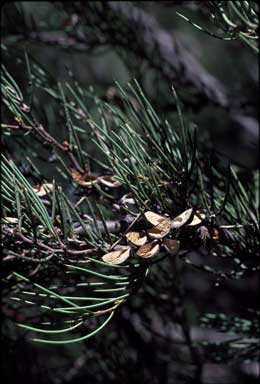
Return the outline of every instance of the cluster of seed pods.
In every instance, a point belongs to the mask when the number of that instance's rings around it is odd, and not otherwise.
[[[180,246],[180,241],[175,239],[167,238],[167,237],[173,229],[177,229],[185,225],[196,226],[200,224],[205,218],[205,214],[199,211],[193,213],[193,209],[190,208],[172,220],[169,218],[150,211],[145,212],[144,215],[148,223],[154,226],[144,231],[130,231],[125,236],[129,244],[126,246],[120,246],[116,249],[106,254],[102,257],[102,260],[110,264],[123,264],[131,255],[132,250],[136,256],[147,259],[154,256],[160,252],[161,247],[164,247],[169,254],[174,255],[178,253]]]

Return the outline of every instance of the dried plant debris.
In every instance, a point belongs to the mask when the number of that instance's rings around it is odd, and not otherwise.
[[[133,232],[128,232],[126,236],[127,240],[134,245],[139,246],[140,246],[144,245],[147,241],[147,237],[144,231],[137,232],[135,231],[131,231]]]
[[[86,173],[82,173],[75,169],[72,169],[71,172],[72,179],[78,184],[83,187],[92,187],[93,185],[98,183],[106,187],[111,188],[117,188],[123,185],[122,184],[122,183],[115,178],[116,177],[112,175],[96,176],[87,172]]]
[[[150,242],[140,247],[136,253],[137,256],[144,258],[149,258],[154,256],[159,253],[160,249],[160,247],[158,243],[156,242]]]
[[[107,263],[115,265],[121,264],[125,262],[130,256],[131,252],[131,247],[129,246],[125,247],[123,247],[118,250],[113,251],[108,253],[103,256],[102,255],[102,260]]]
[[[192,215],[193,209],[191,208],[185,211],[174,219],[172,222],[172,228],[179,228],[186,224],[190,219]]]
[[[71,172],[72,177],[74,181],[78,184],[83,187],[90,187],[94,184],[98,182],[98,178],[96,176],[86,173],[83,174],[78,171],[74,169]]]
[[[201,224],[206,217],[206,214],[200,211],[196,211],[191,222],[188,224],[186,225],[191,226],[195,226]]]
[[[154,225],[155,226],[159,224],[163,221],[168,220],[170,220],[165,217],[151,211],[148,211],[144,213],[144,215],[146,219],[149,223]]]
[[[167,235],[168,235],[171,229],[172,222],[170,221],[172,220],[165,219],[155,226],[147,231],[148,236],[154,239],[159,239],[163,238]]]
[[[149,223],[154,225],[154,227],[148,230],[147,233],[150,237],[155,239],[159,239],[163,238],[168,235],[171,229],[176,229],[181,227],[186,224],[190,226],[194,226],[198,225],[202,223],[206,216],[203,212],[197,210],[192,218],[193,213],[193,209],[191,208],[186,210],[182,213],[172,220],[166,217],[150,211],[145,212],[144,215],[146,219]]]

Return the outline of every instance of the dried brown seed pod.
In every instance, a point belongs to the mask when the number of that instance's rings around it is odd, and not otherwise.
[[[160,249],[160,247],[158,243],[154,242],[150,242],[140,247],[137,252],[136,255],[143,258],[148,258],[152,257],[158,253]]]
[[[85,173],[83,174],[74,169],[71,172],[72,177],[75,182],[81,186],[86,187],[90,187],[94,184],[98,182],[98,178],[96,176]]]
[[[195,226],[200,224],[206,217],[205,213],[204,213],[200,211],[196,211],[192,220],[188,225],[189,226]]]
[[[131,250],[131,248],[132,247],[128,246],[115,251],[110,252],[101,257],[104,262],[115,265],[120,264],[121,264],[129,258]]]
[[[179,228],[187,223],[191,217],[193,210],[191,207],[190,209],[189,209],[185,211],[174,219],[172,222],[172,228]]]
[[[157,225],[161,222],[169,219],[163,216],[157,214],[151,211],[148,211],[144,213],[144,215],[146,219],[150,224]]]
[[[165,219],[155,226],[147,231],[147,234],[152,238],[156,239],[160,239],[164,237],[169,233],[171,229],[172,221],[168,219]]]
[[[147,241],[147,237],[144,231],[136,232],[132,231],[134,232],[128,232],[126,236],[127,240],[129,241],[133,244],[137,246],[141,246],[145,244]]]

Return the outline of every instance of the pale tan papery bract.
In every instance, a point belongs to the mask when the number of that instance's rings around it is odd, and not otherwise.
[[[98,178],[96,176],[85,173],[86,174],[81,174],[81,173],[74,169],[71,171],[71,175],[74,181],[83,187],[90,187],[94,184],[98,182]]]
[[[206,215],[203,213],[199,211],[196,211],[192,220],[191,223],[188,224],[188,226],[194,226],[199,225],[202,221],[203,220],[206,218]]]
[[[159,252],[160,248],[159,244],[152,242],[150,243],[148,243],[140,247],[136,254],[138,256],[144,258],[149,258],[155,255]]]
[[[145,244],[147,241],[147,237],[145,233],[146,232],[140,231],[141,232],[136,232],[132,231],[132,232],[127,233],[126,237],[128,241],[137,246],[141,246]]]
[[[191,217],[193,209],[191,208],[185,211],[174,219],[172,222],[172,228],[178,228],[186,224]]]
[[[169,219],[165,217],[157,214],[151,211],[148,211],[144,213],[144,215],[146,219],[149,223],[154,225],[155,226],[159,224],[159,223],[163,221],[167,220]]]
[[[162,221],[157,225],[147,231],[148,236],[154,239],[160,239],[168,235],[171,229],[172,221],[168,219],[166,219]]]
[[[115,265],[120,264],[127,260],[130,256],[131,248],[130,246],[126,247],[125,247],[119,250],[113,251],[108,253],[103,256],[102,255],[102,260],[107,263]]]

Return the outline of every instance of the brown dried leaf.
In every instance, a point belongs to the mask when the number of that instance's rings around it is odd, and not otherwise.
[[[199,211],[196,211],[192,220],[191,223],[188,224],[188,226],[195,226],[201,223],[206,217],[207,216],[203,213]]]
[[[126,237],[128,241],[135,245],[140,246],[144,245],[147,241],[147,237],[144,231],[137,232],[133,232],[135,231],[127,233]]]
[[[155,255],[160,251],[160,247],[158,243],[154,242],[150,242],[152,243],[148,243],[140,247],[136,254],[136,255],[141,257],[144,258],[149,258]]]
[[[127,260],[128,259],[130,255],[131,247],[129,246],[127,247],[122,248],[119,250],[113,251],[108,253],[103,256],[102,255],[102,260],[107,263],[115,265],[120,264]]]
[[[168,219],[165,219],[152,228],[147,231],[148,235],[152,238],[156,239],[160,239],[164,237],[170,232],[171,228],[172,221]]]
[[[191,217],[193,209],[191,208],[185,211],[174,219],[172,222],[172,228],[178,228],[186,224]]]
[[[104,185],[110,188],[116,188],[122,186],[122,183],[117,180],[116,180],[114,176],[109,176],[110,175],[106,176],[102,176],[97,179]]]
[[[144,213],[144,215],[147,221],[152,224],[156,226],[157,225],[163,221],[168,220],[166,217],[159,215],[151,211],[148,211]]]
[[[180,241],[172,239],[165,239],[163,242],[163,244],[167,251],[172,255],[174,255],[178,253],[180,246]]]
[[[98,178],[96,176],[88,174],[88,173],[83,174],[78,171],[74,169],[71,172],[72,177],[75,182],[80,185],[84,187],[90,187],[94,184],[98,182]]]

